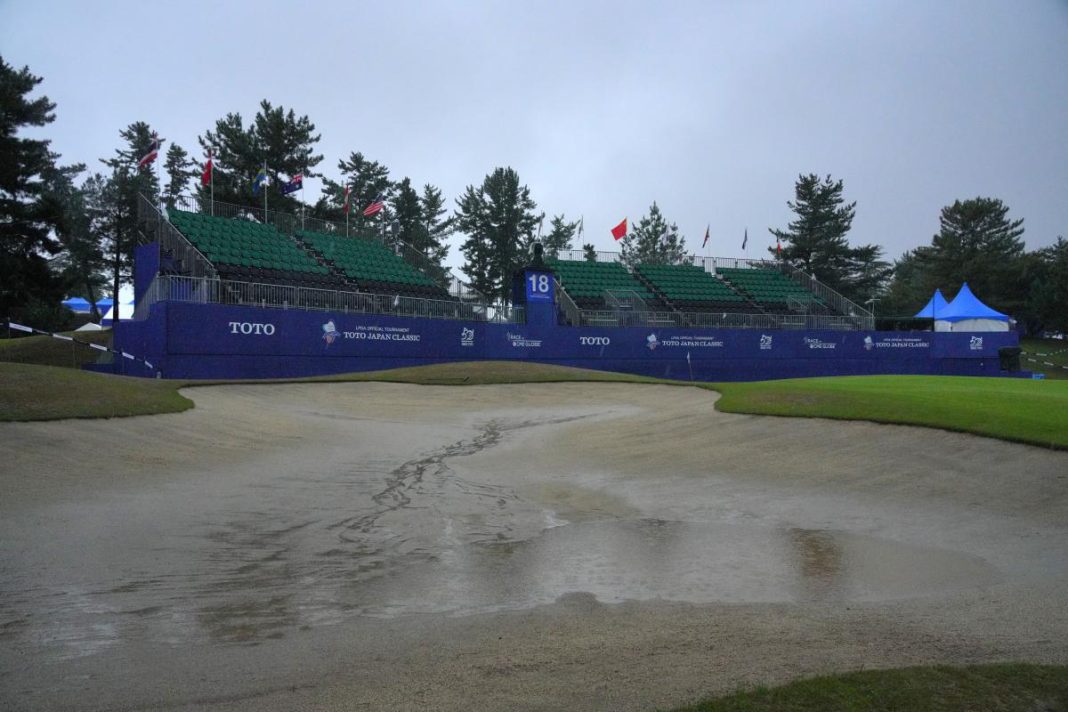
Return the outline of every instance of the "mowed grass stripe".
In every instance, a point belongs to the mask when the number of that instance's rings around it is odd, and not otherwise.
[[[1027,712],[1068,709],[1068,667],[1025,664],[1001,664],[997,665],[958,667],[934,666],[857,672],[802,680],[775,688],[761,688],[707,701],[694,706],[679,708],[674,712],[908,712],[923,710],[929,712]]]
[[[1027,379],[924,376],[858,376],[737,383],[721,383],[708,386],[724,394],[716,407],[725,412],[800,417],[816,417],[926,426],[971,433],[1042,446],[1068,449],[1068,381],[1036,381]]]

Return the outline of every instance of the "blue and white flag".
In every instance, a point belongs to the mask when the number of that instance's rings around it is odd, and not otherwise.
[[[270,185],[270,180],[265,167],[259,170],[252,183],[253,194],[258,195],[262,189]]]

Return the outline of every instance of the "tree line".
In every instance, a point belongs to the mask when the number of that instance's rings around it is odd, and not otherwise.
[[[541,241],[549,258],[569,249],[584,235],[582,222],[557,213],[548,220],[512,167],[497,167],[479,183],[468,185],[450,209],[440,188],[428,183],[417,188],[409,177],[393,178],[388,167],[356,150],[336,163],[336,180],[322,172],[315,125],[308,117],[264,100],[248,123],[240,113],[228,113],[196,138],[203,156],[199,161],[173,141],[162,155],[163,185],[152,165],[139,160],[161,140],[146,122],[135,121],[118,132],[120,146],[93,171],[83,164],[63,164],[47,142],[19,136],[20,128],[45,126],[55,119],[55,105],[44,96],[31,97],[41,80],[24,67],[17,70],[0,58],[0,314],[46,326],[62,318],[59,302],[64,295],[81,296],[94,303],[129,280],[137,234],[136,204],[139,193],[172,207],[186,194],[252,208],[261,207],[265,196],[270,208],[341,223],[347,219],[354,234],[378,234],[388,241],[408,244],[442,278],[451,235],[461,235],[462,269],[472,286],[491,298],[508,299],[512,272],[528,261],[533,243]],[[878,245],[851,245],[848,237],[857,204],[844,202],[844,183],[829,176],[799,175],[789,206],[796,217],[784,228],[768,228],[778,243],[767,259],[781,260],[807,272],[857,303],[877,303],[880,314],[910,314],[925,303],[936,286],[953,293],[966,279],[984,301],[1019,318],[1028,329],[1068,329],[1068,247],[1062,237],[1051,247],[1029,253],[1024,250],[1022,220],[1009,220],[1007,207],[993,197],[958,201],[942,210],[939,233],[925,246],[909,251],[891,265]],[[685,237],[654,201],[618,243],[622,262],[678,264],[688,260]],[[306,205],[282,188],[296,175],[322,178],[322,192]],[[253,178],[265,168],[267,182],[254,194]],[[597,259],[594,244],[581,245],[588,260]],[[381,201],[382,209],[365,217],[364,207]],[[205,178],[211,153],[211,181]]]

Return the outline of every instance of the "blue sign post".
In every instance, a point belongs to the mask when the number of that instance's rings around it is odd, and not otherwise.
[[[529,269],[524,271],[524,289],[526,305],[526,318],[527,324],[536,325],[552,325],[556,323],[554,284],[554,278],[551,272],[540,271]]]

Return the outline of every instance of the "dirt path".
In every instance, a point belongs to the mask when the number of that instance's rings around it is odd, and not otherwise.
[[[904,427],[717,414],[713,394],[695,389],[597,384],[443,387],[372,384],[198,387],[187,392],[198,405],[188,413],[119,420],[0,425],[0,707],[7,709],[631,709],[666,707],[750,684],[772,684],[810,673],[933,662],[1068,661],[1068,455],[963,435]]]

